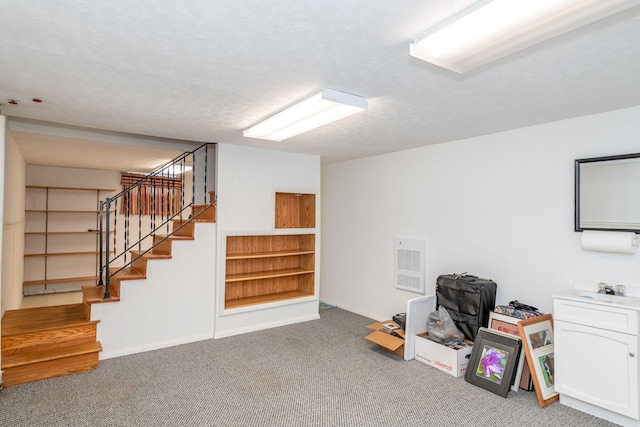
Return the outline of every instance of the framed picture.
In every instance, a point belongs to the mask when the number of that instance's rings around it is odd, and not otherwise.
[[[518,326],[522,339],[528,365],[531,373],[539,404],[542,408],[558,400],[560,395],[554,390],[554,356],[553,333],[553,322],[551,313],[520,321]]]
[[[465,376],[465,380],[470,383],[506,398],[513,381],[516,367],[520,354],[522,343],[519,337],[491,330],[487,328],[480,328],[476,337]]]
[[[521,319],[493,312],[489,312],[488,329],[496,330],[519,337],[520,337],[520,333],[517,324]],[[511,388],[513,391],[517,391],[521,388],[525,390],[531,390],[530,385],[531,377],[528,366],[525,359],[525,352],[521,351],[516,370],[513,384]]]

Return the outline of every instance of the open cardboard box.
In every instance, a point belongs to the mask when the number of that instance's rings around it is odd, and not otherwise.
[[[407,360],[412,360],[415,356],[415,336],[426,329],[428,316],[435,310],[436,300],[436,295],[431,295],[410,299],[407,304],[405,330],[399,329],[395,331],[404,338],[400,338],[381,331],[381,325],[392,322],[388,320],[367,325],[368,328],[374,331],[365,337],[369,341],[373,342],[383,348],[390,351]]]
[[[388,323],[392,323],[392,320],[387,320],[385,321],[379,322],[368,325],[366,327],[375,331],[364,337],[368,340],[390,351],[391,351],[404,358],[405,356],[405,331],[401,329],[394,330],[400,337],[384,332],[381,329],[382,325]]]

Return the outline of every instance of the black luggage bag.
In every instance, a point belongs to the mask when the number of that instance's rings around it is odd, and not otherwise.
[[[455,324],[468,340],[474,341],[480,327],[488,327],[489,312],[494,310],[497,286],[494,281],[487,279],[482,279],[475,276],[463,274],[448,274],[438,276],[436,287],[437,306],[442,305],[447,310]]]

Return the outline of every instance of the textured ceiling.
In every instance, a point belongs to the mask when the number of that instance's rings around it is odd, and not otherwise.
[[[150,1],[111,0],[25,1],[0,0],[0,99],[2,115],[17,117],[181,141],[230,143],[320,155],[324,163],[363,157],[611,110],[640,105],[640,10],[639,6],[460,76],[409,56],[409,42],[426,29],[474,1],[470,0],[324,0]],[[280,108],[325,87],[345,91],[368,98],[369,110],[280,143],[243,138],[242,130]],[[20,147],[34,135],[26,131],[14,137]],[[62,144],[56,137],[44,144]]]

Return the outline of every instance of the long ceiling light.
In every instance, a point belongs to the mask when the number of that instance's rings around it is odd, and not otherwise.
[[[254,138],[280,141],[367,109],[368,104],[366,99],[347,93],[325,88],[319,92],[269,117],[244,131],[244,136]]]
[[[640,0],[481,0],[469,8],[445,21],[418,37],[410,46],[410,55],[458,73],[462,73],[559,35],[640,4]]]

